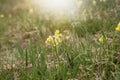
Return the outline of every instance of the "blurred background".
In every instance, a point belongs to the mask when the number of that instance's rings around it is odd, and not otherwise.
[[[19,42],[21,46],[26,47],[28,41],[26,41],[26,39],[30,39],[32,37],[34,42],[34,40],[39,42],[40,46],[44,45],[44,44],[45,39],[50,35],[48,34],[53,34],[56,29],[58,29],[62,31],[67,30],[73,34],[77,35],[79,37],[84,37],[87,32],[90,35],[88,36],[93,36],[97,34],[102,31],[112,33],[112,30],[113,32],[115,26],[117,25],[120,20],[120,0],[66,0],[66,2],[65,2],[62,0],[60,1],[62,2],[53,2],[48,0],[38,0],[0,0],[0,56],[3,56],[3,59],[2,57],[0,62],[1,66],[4,62],[2,62],[6,60],[8,61],[12,60],[16,60],[14,57],[17,52],[16,51],[16,44]],[[39,35],[39,39],[38,37]]]

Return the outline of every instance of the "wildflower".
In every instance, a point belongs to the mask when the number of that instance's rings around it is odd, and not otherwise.
[[[51,45],[55,45],[54,40],[52,36],[49,36],[45,42],[46,45],[53,44]]]
[[[56,29],[55,34],[59,34],[60,32],[61,31],[57,30]]]
[[[55,36],[54,36],[56,41],[60,43],[61,41],[62,43],[61,39],[62,35],[59,30],[56,30],[55,32]]]
[[[99,42],[102,43],[103,43],[103,36],[99,38]]]
[[[61,43],[62,42],[61,37],[57,37],[56,35],[55,40],[56,41],[59,43]]]
[[[107,39],[107,37],[105,36],[101,36],[98,41],[101,43],[104,43]]]
[[[55,34],[55,37],[61,38],[62,36],[62,34],[60,32],[59,34]]]
[[[58,46],[60,42],[59,40],[61,39],[57,38],[59,39],[55,38],[54,42],[55,40],[55,42],[54,46]]]
[[[59,30],[56,30],[54,35],[53,36],[49,36],[45,42],[46,45],[58,46],[62,41],[62,35]]]
[[[120,21],[119,23],[115,29],[116,31],[120,31]]]

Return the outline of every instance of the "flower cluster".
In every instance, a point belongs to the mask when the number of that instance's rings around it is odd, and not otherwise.
[[[62,41],[62,32],[61,34],[59,30],[56,30],[54,35],[52,36],[50,36],[46,39],[45,44],[47,45],[58,46]]]
[[[120,31],[120,21],[119,23],[115,29],[116,31]]]

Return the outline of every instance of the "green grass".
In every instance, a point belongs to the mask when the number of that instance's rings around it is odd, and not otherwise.
[[[26,3],[30,1],[23,1],[15,0],[11,1],[7,0],[0,0],[0,10],[1,8],[0,15],[4,13],[4,18],[0,18],[0,57],[1,55],[0,64],[0,80],[119,80],[120,78],[120,57],[119,50],[120,46],[119,42],[120,38],[120,32],[115,30],[119,22],[120,13],[119,6],[120,8],[120,3],[116,4],[114,0],[110,0],[104,3],[103,3],[98,0],[96,0],[98,5],[94,6],[92,4],[92,0],[86,0],[82,3],[85,5],[80,8],[82,8],[78,16],[75,21],[65,21],[61,23],[57,22],[53,22],[52,20],[46,20],[44,16],[40,16],[37,12],[37,7],[36,9],[34,5],[33,7],[34,11],[31,15],[29,12],[29,8],[30,9],[32,4]],[[45,41],[49,35],[53,35],[55,31],[55,30],[59,29],[63,36],[69,35],[71,37],[68,39],[64,39],[58,46],[54,47],[50,47],[45,45]],[[103,42],[105,43],[101,43],[97,40],[102,36],[107,36],[107,39]],[[18,6],[15,4],[26,5],[28,6],[22,6],[25,8],[18,7],[18,9],[13,10],[15,6]],[[86,20],[82,19],[84,14],[86,16]],[[68,33],[65,33],[64,30],[68,30]],[[19,4],[22,3],[24,4]],[[14,64],[15,66],[12,65]]]

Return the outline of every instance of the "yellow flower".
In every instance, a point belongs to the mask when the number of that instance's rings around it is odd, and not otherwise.
[[[55,40],[55,45],[53,46],[58,46],[60,42],[56,39]]]
[[[98,41],[101,43],[102,43],[106,42],[107,38],[106,36],[101,36]]]
[[[103,43],[104,39],[103,41],[103,36],[99,38],[99,42],[102,43]]]
[[[115,29],[116,31],[120,31],[120,27],[116,27]]]
[[[53,40],[52,36],[49,36],[45,42],[46,45],[53,44],[54,44],[54,38]]]
[[[59,34],[60,32],[61,31],[57,30],[56,29],[55,34]]]
[[[62,36],[61,32],[60,34],[55,34],[55,37],[61,38]]]
[[[55,39],[56,43],[61,43],[62,42],[61,38],[57,37]]]
[[[45,43],[46,45],[57,46],[62,42],[62,32],[61,34],[59,30],[56,30],[54,35],[53,36],[49,36],[46,40]]]
[[[116,31],[120,31],[120,21],[119,23],[115,29]]]

